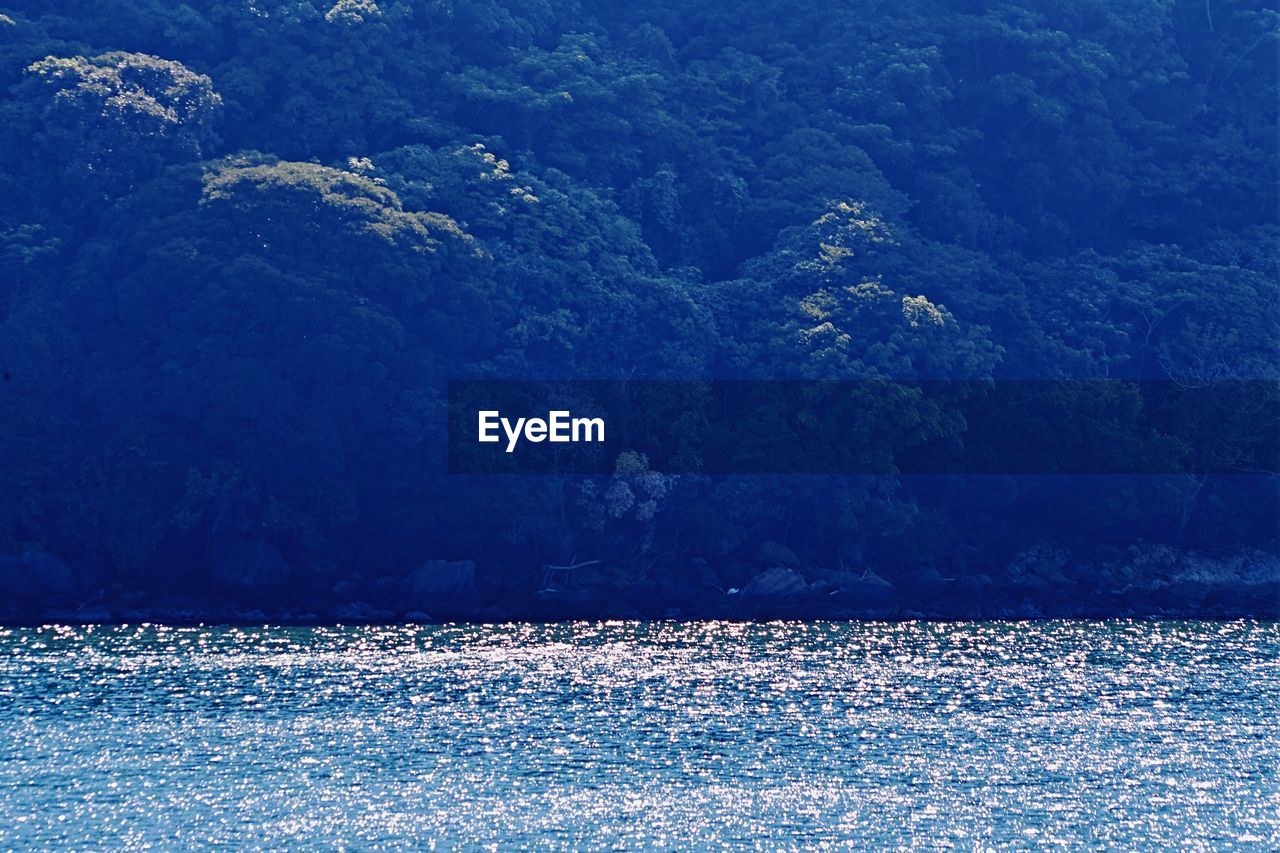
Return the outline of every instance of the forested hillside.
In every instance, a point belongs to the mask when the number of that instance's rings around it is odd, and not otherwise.
[[[1216,0],[860,0],[850,3],[501,0],[0,0],[0,556],[0,611],[15,619],[49,614],[342,614],[350,618],[540,615],[1276,613],[1277,473],[1241,457],[1239,436],[1217,434],[1212,408],[1184,412],[1216,459],[1187,461],[1188,476],[899,476],[890,458],[877,476],[672,476],[627,453],[603,477],[466,477],[444,473],[445,382],[459,378],[1146,379],[1190,385],[1280,376],[1279,14],[1270,4]],[[909,397],[895,413],[922,440],[964,432],[946,412]],[[1142,416],[1140,399],[1102,407],[1098,434],[1124,436]],[[1277,430],[1274,405],[1259,412],[1252,437]],[[1240,475],[1208,474],[1227,457]]]

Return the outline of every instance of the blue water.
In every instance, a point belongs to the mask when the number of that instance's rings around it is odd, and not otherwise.
[[[1280,840],[1280,625],[1273,623],[1050,622],[1013,624],[637,623],[366,628],[185,628],[150,626],[0,629],[0,847],[176,847],[214,845],[291,847],[749,845],[1176,846],[1276,848]]]

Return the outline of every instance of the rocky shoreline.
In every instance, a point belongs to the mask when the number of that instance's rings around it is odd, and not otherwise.
[[[1280,619],[1280,554],[1255,549],[1214,556],[1151,543],[1085,554],[1058,547],[1039,546],[994,569],[920,567],[905,571],[832,569],[803,564],[787,546],[768,541],[748,560],[726,560],[717,565],[696,558],[683,566],[653,566],[641,579],[601,562],[545,567],[524,585],[490,580],[470,561],[429,560],[407,575],[366,578],[357,573],[324,591],[291,587],[289,566],[274,548],[252,539],[230,542],[212,556],[216,587],[196,592],[94,588],[83,572],[45,551],[0,558],[0,624],[99,623],[367,624],[589,620],[610,619],[847,620],[1117,618]]]

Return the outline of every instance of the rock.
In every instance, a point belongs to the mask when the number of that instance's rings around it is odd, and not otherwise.
[[[394,614],[388,611],[377,608],[367,602],[360,601],[342,605],[334,610],[335,617],[344,621],[358,623],[391,623],[394,619]]]
[[[825,580],[836,588],[847,587],[855,582],[861,577],[862,571],[850,569],[828,569],[820,567],[812,567],[806,571],[806,577]]]
[[[591,591],[583,589],[548,589],[537,592],[530,603],[537,620],[556,621],[597,618],[601,609],[600,603]]]
[[[721,585],[726,588],[733,587],[742,588],[750,579],[753,570],[742,561],[732,556],[728,556],[716,561],[715,572],[721,580]]]
[[[1199,600],[1230,615],[1249,616],[1257,618],[1276,618],[1280,613],[1280,554],[1250,549],[1223,558],[1187,552],[1183,555],[1170,579],[1176,590],[1193,604]],[[1186,608],[1188,602],[1180,602],[1181,608]]]
[[[722,581],[715,571],[705,559],[697,558],[692,561],[688,577],[690,582],[697,586],[718,588],[722,587]]]
[[[966,594],[975,597],[985,595],[992,585],[992,579],[987,574],[977,573],[979,574],[966,575],[960,579],[959,584],[962,591]]]
[[[663,610],[669,604],[663,598],[660,592],[651,583],[637,581],[625,586],[616,596],[611,596],[610,601],[619,601],[625,603],[648,619],[658,618]]]
[[[399,588],[398,606],[402,609],[431,612],[441,603],[470,601],[476,596],[475,579],[475,564],[471,561],[453,561],[433,560],[425,563],[404,579]]]
[[[362,577],[357,576],[356,578],[341,581],[335,584],[331,590],[331,595],[334,600],[341,602],[351,602],[359,599],[366,585]]]
[[[399,596],[402,580],[392,577],[382,577],[373,582],[372,589],[366,588],[361,598],[366,598],[377,607],[382,608],[398,609],[400,604]]]
[[[894,588],[892,584],[874,571],[869,570],[843,588],[843,591],[852,602],[859,604],[882,604],[891,600],[894,595]]]
[[[793,568],[800,568],[800,561],[796,554],[788,547],[775,541],[765,541],[760,544],[755,553],[755,557],[758,562],[773,566],[783,566]]]
[[[1070,577],[1059,568],[1054,566],[1047,566],[1037,569],[1036,575],[1048,583],[1050,587],[1059,590],[1066,590],[1075,587],[1075,580]]]
[[[944,577],[936,567],[930,566],[923,566],[915,569],[904,576],[901,580],[901,586],[915,597],[925,601],[933,600],[950,594],[954,579]]]
[[[155,609],[154,614],[157,621],[172,624],[191,624],[199,621],[202,614],[200,610],[185,608],[161,607]]]
[[[62,608],[46,608],[41,611],[41,620],[47,623],[60,624],[75,624],[77,621],[77,614],[73,611]]]
[[[52,599],[65,598],[73,594],[76,587],[74,575],[66,563],[54,554],[41,551],[27,551],[19,558],[4,556],[0,558],[0,593],[9,597],[33,601],[46,601]]]
[[[1172,576],[1174,580],[1219,587],[1263,590],[1280,588],[1280,555],[1256,550],[1247,550],[1227,557],[1215,557],[1192,553],[1184,554]]]
[[[953,579],[945,577],[935,566],[923,566],[915,569],[910,575],[911,580],[915,583],[920,584],[939,584],[951,581]]]
[[[1044,545],[1030,548],[1020,553],[1011,561],[1006,570],[1006,574],[1012,578],[1035,574],[1043,578],[1048,574],[1062,574],[1070,559],[1068,552],[1063,549]]]
[[[764,597],[775,598],[802,595],[809,591],[809,585],[800,573],[792,569],[779,566],[774,566],[756,575],[740,593],[746,597]]]
[[[1185,580],[1176,580],[1155,590],[1154,600],[1160,605],[1180,613],[1194,613],[1199,610],[1210,590],[1209,586],[1200,580],[1187,579]]]
[[[1086,595],[1099,589],[1105,580],[1099,570],[1092,562],[1086,560],[1074,562],[1069,568],[1068,578],[1075,584],[1078,595]]]
[[[212,577],[218,587],[237,596],[254,601],[277,596],[283,591],[289,576],[289,566],[280,552],[274,547],[260,540],[243,538],[231,538],[223,541],[214,551],[212,559]]]
[[[1050,583],[1042,577],[1037,574],[1028,574],[1014,580],[1013,588],[1028,594],[1048,594],[1051,590]]]
[[[633,607],[625,602],[616,602],[606,605],[602,617],[609,620],[634,621],[639,621],[644,619],[643,614]]]
[[[1142,612],[1153,611],[1190,616],[1212,616],[1273,618],[1280,613],[1280,554],[1248,548],[1225,556],[1187,551],[1165,544],[1141,543],[1132,546],[1097,569],[1105,589],[1111,590],[1117,602]]]

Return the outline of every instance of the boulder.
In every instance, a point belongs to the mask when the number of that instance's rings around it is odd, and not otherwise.
[[[689,581],[695,585],[704,587],[722,588],[722,580],[706,560],[698,558],[691,562],[688,574]]]
[[[560,621],[599,618],[602,608],[600,600],[588,589],[547,589],[535,593],[530,603],[535,620]]]
[[[480,613],[481,620],[487,623],[502,623],[508,621],[508,614],[503,608],[493,605],[484,608]]]
[[[732,556],[726,556],[716,562],[715,572],[721,580],[721,585],[726,589],[733,587],[740,588],[748,583],[752,573],[752,569],[747,563]]]
[[[258,539],[242,538],[225,539],[214,551],[212,557],[212,577],[215,584],[224,591],[245,599],[254,601],[277,596],[283,591],[289,576],[289,566],[281,553],[273,546]]]
[[[803,575],[793,569],[778,566],[774,566],[756,575],[741,591],[741,595],[748,597],[771,598],[779,598],[792,597],[809,592],[809,585]]]
[[[937,568],[932,566],[921,566],[905,574],[899,584],[912,595],[923,601],[930,601],[947,597],[953,594],[954,579],[944,577]]]
[[[772,566],[782,566],[792,568],[800,568],[800,560],[792,550],[783,544],[773,541],[764,541],[757,547],[754,558],[759,562]]]
[[[1050,583],[1038,574],[1027,574],[1017,578],[1013,581],[1012,588],[1024,594],[1033,595],[1044,595],[1049,594],[1052,590]]]
[[[364,589],[364,595],[356,598],[364,598],[378,607],[394,609],[398,608],[400,603],[400,590],[403,580],[392,577],[382,577],[373,582],[372,587]]]
[[[844,592],[850,600],[858,604],[872,605],[886,603],[894,598],[894,588],[892,584],[875,572],[869,570],[843,587]]]
[[[1230,588],[1246,590],[1263,590],[1280,588],[1280,554],[1250,549],[1227,556],[1212,556],[1188,552],[1183,555],[1172,574],[1174,580],[1197,583],[1207,587]]]
[[[471,601],[475,596],[475,564],[471,561],[454,561],[432,560],[426,562],[404,579],[400,584],[397,605],[401,610],[434,613],[438,605],[443,603]]]
[[[357,600],[364,587],[363,578],[358,578],[340,581],[333,586],[330,593],[335,601],[347,603]]]
[[[1178,597],[1177,605],[1180,610],[1198,612],[1198,605],[1204,604],[1227,615],[1260,618],[1276,618],[1280,613],[1280,554],[1253,549],[1247,549],[1227,556],[1208,555],[1189,552],[1182,554],[1169,575],[1171,587],[1170,594]]]
[[[378,608],[367,602],[358,601],[341,605],[334,610],[335,617],[341,621],[362,624],[384,624],[392,622],[395,616],[392,612]]]
[[[1097,586],[1118,605],[1143,613],[1153,612],[1191,616],[1213,616],[1273,618],[1280,613],[1280,554],[1248,548],[1227,554],[1203,554],[1164,544],[1138,543],[1096,567]]]

